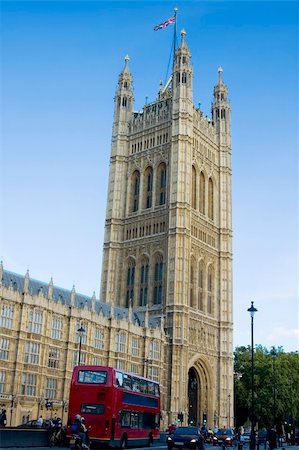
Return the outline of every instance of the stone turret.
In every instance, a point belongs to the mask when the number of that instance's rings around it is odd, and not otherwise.
[[[75,299],[76,295],[75,286],[73,285],[70,295],[70,298],[71,306],[75,306]]]
[[[52,276],[48,285],[48,298],[51,299],[53,298],[53,279]]]
[[[230,127],[230,106],[228,100],[228,91],[227,87],[224,83],[222,78],[223,70],[221,66],[218,69],[218,82],[214,89],[214,96],[212,108],[212,117],[216,127],[216,132],[219,133],[220,142],[223,144],[229,145]],[[228,133],[228,139],[225,137]]]
[[[24,279],[24,293],[28,293],[29,291],[29,283],[30,281],[29,270],[27,269]]]
[[[190,61],[191,57],[191,54],[185,40],[186,33],[184,29],[181,32],[181,43],[176,52],[174,65],[173,72],[173,94],[174,110],[179,108],[187,110],[187,104],[184,104],[184,101],[189,100],[189,105],[192,106],[193,90],[193,69]]]
[[[125,67],[119,76],[118,83],[114,100],[114,120],[113,124],[112,147],[112,155],[126,155],[126,147],[122,139],[125,139],[128,132],[128,124],[130,120],[133,109],[133,95],[132,76],[129,69],[129,58],[126,54],[125,61]]]

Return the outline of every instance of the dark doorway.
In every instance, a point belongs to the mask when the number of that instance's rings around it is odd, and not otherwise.
[[[196,372],[194,368],[190,368],[188,374],[188,398],[189,402],[188,409],[188,424],[193,425],[198,425],[199,423],[199,417],[200,417],[198,409],[199,401],[198,402],[199,394],[199,380]]]

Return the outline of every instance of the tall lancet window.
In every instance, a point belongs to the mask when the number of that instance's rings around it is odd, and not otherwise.
[[[164,205],[166,201],[166,165],[163,163],[161,163],[158,168],[157,173],[157,195],[156,199],[157,205]]]
[[[127,276],[126,297],[126,307],[129,307],[131,301],[131,303],[132,307],[134,303],[134,296],[135,276],[135,260],[131,259],[128,261],[127,272]]]
[[[139,171],[135,171],[133,175],[132,184],[133,197],[132,200],[132,211],[134,212],[138,211],[139,207],[139,203],[140,183],[140,175]]]
[[[145,175],[145,182],[146,186],[145,199],[145,208],[151,208],[152,206],[152,199],[153,179],[153,171],[151,167],[150,167],[146,170]]]
[[[193,209],[196,209],[197,207],[197,194],[196,190],[197,186],[196,174],[196,170],[194,166],[192,166],[192,197],[191,204]]]
[[[140,281],[139,303],[140,306],[144,306],[147,305],[148,301],[148,293],[149,273],[149,262],[148,258],[144,257],[141,262]]]
[[[200,174],[200,183],[199,187],[200,191],[199,195],[200,197],[200,206],[199,204],[200,212],[203,214],[205,214],[205,177],[202,171]]]
[[[214,271],[212,266],[210,265],[208,269],[207,280],[207,312],[208,314],[212,314],[213,305],[213,301],[214,281]]]
[[[214,190],[213,181],[210,177],[209,179],[208,186],[208,216],[212,221],[214,218]]]
[[[191,258],[190,267],[190,305],[191,307],[195,307],[194,295],[195,291],[194,287],[194,277],[195,265],[194,258]]]
[[[163,256],[159,254],[158,254],[155,259],[154,274],[154,282],[153,303],[155,304],[160,304],[162,303],[163,295]]]
[[[204,268],[203,261],[200,261],[199,265],[198,276],[198,309],[202,311],[203,311],[204,305],[204,293],[203,288],[204,288],[203,284],[204,276]]]

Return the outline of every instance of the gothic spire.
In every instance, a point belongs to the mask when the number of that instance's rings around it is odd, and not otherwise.
[[[212,117],[214,122],[216,126],[217,131],[225,132],[229,133],[230,129],[230,105],[227,97],[228,95],[228,89],[223,80],[223,70],[221,66],[219,66],[218,71],[218,81],[214,88],[214,97],[212,107]]]

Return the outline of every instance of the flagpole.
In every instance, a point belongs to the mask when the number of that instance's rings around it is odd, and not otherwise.
[[[172,72],[172,76],[173,78],[174,68],[175,61],[176,43],[177,25],[177,13],[178,9],[176,6],[174,9],[174,15],[175,19],[174,24],[174,34],[173,41],[174,39],[173,46],[173,63]]]

